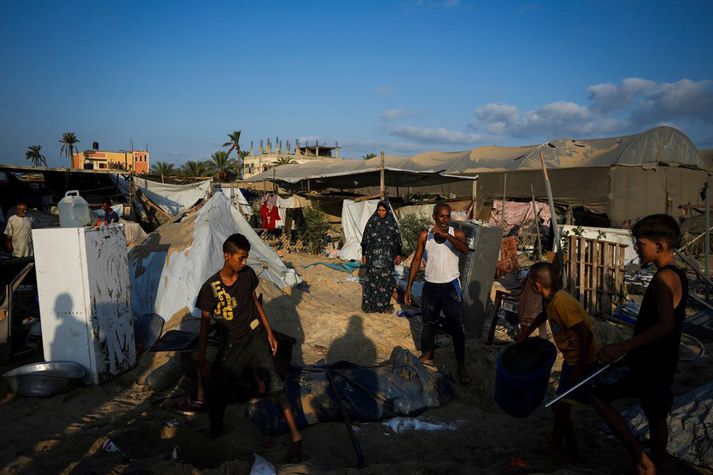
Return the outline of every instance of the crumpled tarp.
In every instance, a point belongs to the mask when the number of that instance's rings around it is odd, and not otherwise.
[[[338,393],[352,422],[376,421],[397,416],[415,416],[429,408],[439,407],[451,401],[454,394],[454,386],[452,380],[442,372],[433,372],[427,369],[417,357],[404,348],[395,347],[389,360],[376,367],[363,367],[347,362],[341,362],[328,366],[334,378]],[[286,380],[286,388],[298,425],[303,427],[318,422],[343,421],[342,416],[324,367],[311,370],[296,369]],[[288,428],[281,414],[281,410],[271,400],[261,400],[247,405],[247,416],[267,435],[278,435],[288,432]]]
[[[713,467],[713,439],[711,435],[711,427],[713,427],[713,381],[700,387],[675,398],[673,408],[667,420],[669,431],[667,452],[673,456],[695,466],[709,468]],[[636,409],[625,413],[625,418],[633,429],[636,437],[640,437],[648,432],[648,422],[641,409]]]
[[[182,222],[167,225],[150,234],[144,241],[129,251],[129,269],[132,291],[132,309],[135,317],[148,313],[157,313],[167,320],[182,309],[188,308],[194,316],[199,317],[199,311],[193,307],[201,285],[224,265],[222,246],[226,238],[233,233],[240,233],[246,236],[251,245],[248,263],[261,278],[270,280],[280,288],[292,287],[300,283],[301,279],[294,269],[287,268],[276,253],[260,239],[245,219],[231,204],[228,198],[222,193],[216,193],[202,208]]]
[[[134,185],[139,189],[154,203],[160,207],[170,215],[175,216],[189,209],[201,199],[208,199],[212,191],[212,180],[208,180],[190,184],[181,185],[160,183],[141,178],[133,177]],[[117,175],[120,190],[128,197],[130,192],[129,180]]]

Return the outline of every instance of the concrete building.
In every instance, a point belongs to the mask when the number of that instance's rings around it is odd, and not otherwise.
[[[150,152],[141,150],[125,151],[113,151],[99,150],[99,146],[98,142],[93,142],[93,149],[74,153],[72,159],[72,168],[77,169],[100,170],[119,169],[128,171],[132,171],[139,174],[148,173],[150,166],[149,162],[150,158]]]
[[[325,158],[340,158],[340,148],[338,142],[333,146],[321,145],[316,141],[314,145],[305,144],[301,146],[297,139],[294,148],[288,140],[283,148],[283,142],[276,138],[274,145],[269,138],[265,143],[262,139],[256,153],[255,152],[252,142],[250,148],[250,154],[244,157],[244,178],[249,178],[270,169],[280,162],[298,163],[299,164],[313,162]]]

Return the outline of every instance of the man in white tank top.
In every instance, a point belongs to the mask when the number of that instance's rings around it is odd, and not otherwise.
[[[469,379],[465,364],[465,338],[463,324],[463,314],[462,291],[459,280],[459,254],[466,254],[470,251],[463,231],[454,229],[448,225],[451,209],[447,203],[439,203],[434,206],[433,217],[435,225],[419,234],[416,251],[410,269],[409,277],[404,299],[407,306],[411,304],[412,285],[420,267],[422,260],[425,261],[425,281],[421,304],[423,316],[423,325],[421,337],[421,354],[420,359],[426,363],[432,363],[434,359],[435,339],[435,332],[439,316],[442,310],[446,318],[446,325],[452,337],[459,379],[462,384],[467,384]]]

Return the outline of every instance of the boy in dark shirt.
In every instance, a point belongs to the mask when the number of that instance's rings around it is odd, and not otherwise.
[[[225,263],[222,269],[206,281],[201,288],[195,306],[202,311],[199,341],[199,367],[202,380],[208,382],[208,395],[210,406],[211,436],[216,437],[222,433],[224,415],[232,387],[246,367],[254,369],[266,379],[267,393],[283,410],[283,414],[291,432],[292,443],[285,462],[300,462],[302,437],[299,432],[282,382],[276,373],[273,358],[277,351],[277,343],[263,309],[255,293],[259,281],[253,269],[246,264],[251,244],[243,234],[233,234],[227,238],[223,245]],[[213,366],[209,368],[206,356],[207,337],[211,318],[216,318],[216,324],[222,326],[227,336],[227,342],[220,351]]]
[[[629,451],[639,473],[652,474],[661,469],[665,458],[668,435],[667,418],[673,399],[671,389],[679,357],[679,347],[688,293],[688,283],[685,273],[674,264],[674,251],[680,240],[680,231],[677,223],[672,217],[664,214],[657,214],[644,217],[632,229],[636,249],[642,266],[652,262],[656,265],[657,271],[647,289],[641,306],[632,338],[603,348],[600,353],[601,358],[612,363],[626,354],[625,363],[631,370],[616,383],[597,385],[590,395],[594,407]],[[620,414],[612,407],[611,402],[624,397],[633,397],[639,400],[642,409],[648,420],[652,447],[652,458],[645,453]]]

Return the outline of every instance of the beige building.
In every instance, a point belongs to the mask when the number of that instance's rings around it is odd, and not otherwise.
[[[298,164],[307,163],[326,158],[340,158],[340,148],[338,142],[333,146],[320,145],[318,141],[313,145],[308,144],[301,146],[298,140],[293,148],[288,140],[284,149],[281,141],[277,140],[275,145],[268,138],[265,145],[262,139],[256,153],[255,153],[251,142],[250,154],[244,157],[244,178],[249,178],[272,168],[277,164],[281,162],[298,163]]]

